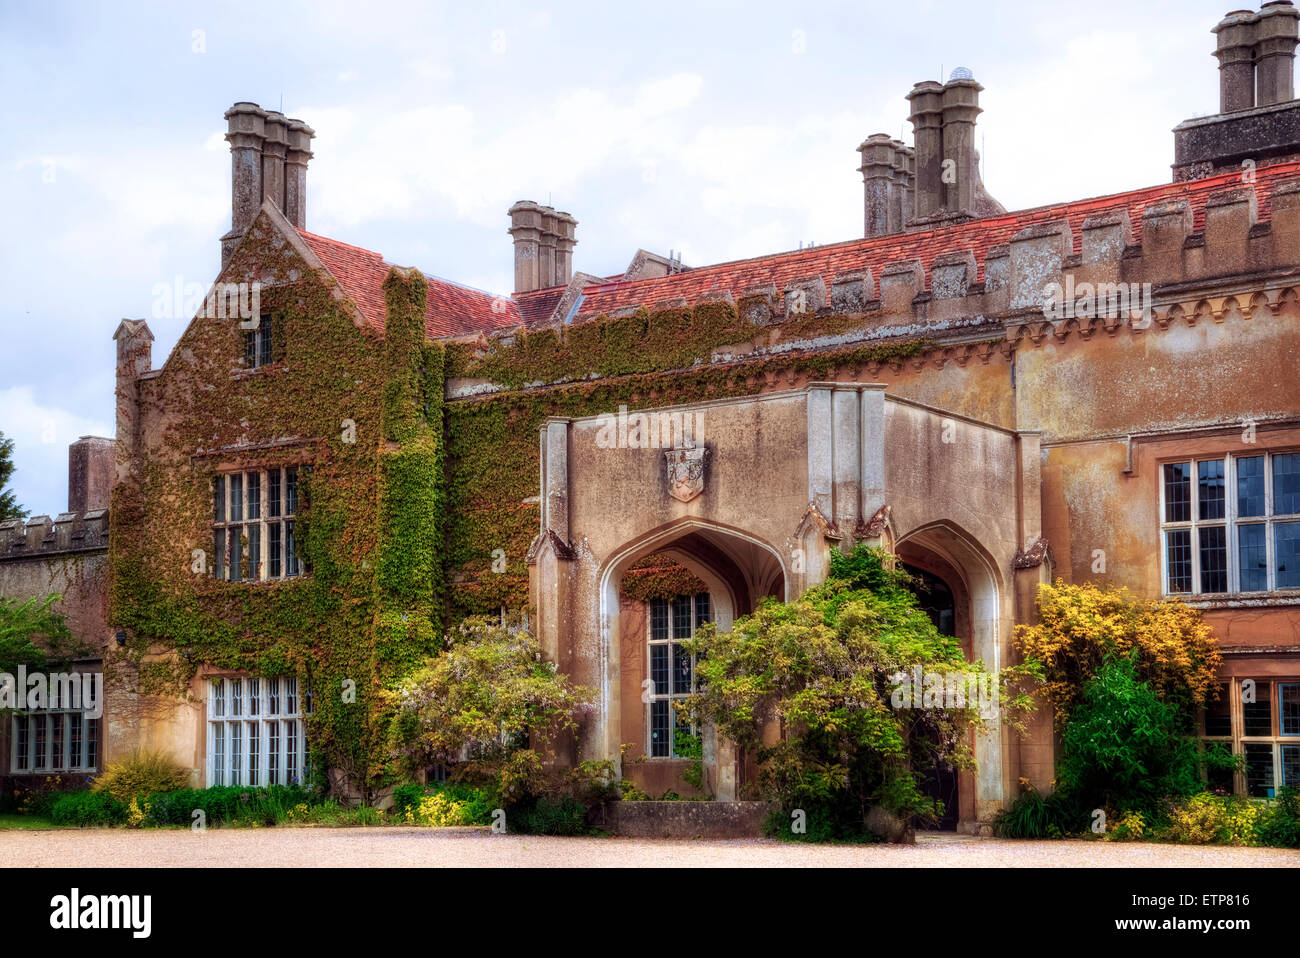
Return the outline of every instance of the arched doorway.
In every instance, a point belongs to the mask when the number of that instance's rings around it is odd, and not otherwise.
[[[678,644],[706,620],[725,632],[737,617],[750,613],[767,595],[786,601],[787,577],[780,555],[773,547],[743,532],[692,518],[668,525],[623,547],[606,563],[600,578],[602,648],[609,661],[606,673],[616,677],[601,694],[606,704],[606,728],[608,754],[621,756],[621,773],[653,798],[671,792],[681,795],[704,793],[725,800],[734,799],[745,774],[739,755],[709,729],[691,729],[688,734],[699,736],[700,755],[684,752],[672,702],[688,693],[695,669]],[[666,589],[630,595],[626,580],[650,556],[658,563],[673,563],[688,575],[665,574]]]
[[[982,660],[986,670],[997,671],[1001,661],[1001,637],[1004,632],[1002,590],[995,563],[978,544],[961,529],[941,521],[912,531],[898,539],[894,551],[902,566],[915,578],[918,601],[941,633],[957,639],[967,660]],[[925,793],[943,802],[945,812],[935,827],[941,830],[959,830],[987,819],[1002,801],[1002,729],[996,715],[986,717],[987,733],[971,733],[970,745],[978,766],[974,772],[957,770],[941,760],[926,768],[918,770]]]

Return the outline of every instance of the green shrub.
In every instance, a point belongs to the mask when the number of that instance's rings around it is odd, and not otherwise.
[[[299,805],[309,807],[323,803],[317,795],[301,787],[277,785],[266,787],[218,786],[198,790],[188,789],[152,794],[147,799],[149,825],[191,825],[195,819],[194,812],[201,809],[205,825],[274,825],[291,821],[289,811]]]
[[[1300,791],[1285,785],[1278,793],[1276,800],[1261,811],[1256,821],[1256,836],[1258,844],[1273,847],[1300,848]]]
[[[994,833],[1000,837],[1023,839],[1059,838],[1085,831],[1087,827],[1087,816],[1069,794],[1059,790],[1045,797],[1032,786],[1025,785],[1016,800],[998,814],[993,823]]]
[[[108,765],[92,786],[95,791],[108,793],[120,802],[127,803],[132,797],[143,796],[183,789],[190,780],[190,771],[178,765],[162,752],[135,749],[124,759]]]
[[[58,826],[99,827],[123,824],[127,818],[127,806],[106,792],[84,791],[59,795],[51,804],[50,818]]]
[[[1175,705],[1162,701],[1152,687],[1138,677],[1137,664],[1130,658],[1109,658],[1085,685],[1080,700],[1071,712],[1062,736],[1063,752],[1058,771],[1062,789],[1093,807],[1156,814],[1164,798],[1191,795],[1202,789],[1196,743],[1188,733],[1187,717]]]
[[[1175,805],[1169,814],[1169,824],[1162,834],[1166,839],[1184,844],[1214,844],[1249,845],[1255,844],[1257,823],[1261,816],[1261,808],[1248,800],[1233,796],[1218,796],[1208,793],[1201,793],[1192,796]]]
[[[543,796],[530,805],[516,805],[507,810],[506,820],[508,830],[515,833],[561,836],[589,835],[592,830],[586,823],[587,806],[581,801],[569,796],[555,797]]]
[[[492,823],[492,811],[501,805],[490,789],[476,787],[464,782],[447,782],[427,786],[415,783],[399,786],[394,790],[391,817],[399,821],[406,821],[407,812],[418,812],[421,803],[433,796],[440,796],[445,801],[460,806],[458,817],[464,820],[448,824],[479,825],[488,825]],[[415,821],[411,824],[432,824],[424,821]]]

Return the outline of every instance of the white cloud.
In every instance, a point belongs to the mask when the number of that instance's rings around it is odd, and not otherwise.
[[[91,435],[113,437],[113,428],[107,420],[89,419],[61,407],[40,402],[30,386],[16,386],[0,390],[0,432],[14,441],[14,461],[17,467],[11,481],[19,503],[34,514],[56,514],[67,510],[67,447],[82,436]]]

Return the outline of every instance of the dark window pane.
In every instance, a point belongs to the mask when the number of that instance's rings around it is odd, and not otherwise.
[[[1253,797],[1266,797],[1271,794],[1274,786],[1273,748],[1271,744],[1249,743],[1244,746],[1247,768],[1247,793]]]
[[[680,645],[673,644],[673,681],[672,694],[680,695],[690,693],[692,689],[692,680],[693,668],[690,654],[683,650]]]
[[[214,521],[219,522],[225,522],[225,476],[215,476],[213,486],[214,510]]]
[[[298,503],[298,476],[296,467],[290,467],[286,469],[285,488],[285,516],[291,516],[296,515]]]
[[[1201,593],[1220,593],[1227,592],[1227,566],[1226,529],[1220,526],[1201,528],[1198,531],[1201,575]]]
[[[1234,774],[1231,768],[1206,768],[1206,779],[1209,790],[1218,794],[1231,794],[1234,790]],[[1207,754],[1211,749],[1218,749],[1227,754],[1231,754],[1231,747],[1229,743],[1206,743]]]
[[[240,473],[228,477],[230,493],[229,519],[234,522],[243,521],[243,477]]]
[[[678,596],[672,601],[673,621],[673,639],[685,639],[690,637],[692,633],[692,602],[690,596]]]
[[[1192,569],[1191,536],[1190,530],[1171,530],[1166,533],[1166,546],[1168,573],[1168,593],[1190,593],[1192,589]]]
[[[244,332],[244,361],[246,366],[251,368],[255,366],[257,357],[256,342],[256,333],[252,330],[248,330]]]
[[[264,314],[260,320],[258,332],[259,348],[259,365],[268,365],[272,359],[272,338],[270,317]]]
[[[1218,687],[1218,699],[1210,703],[1206,709],[1205,724],[1205,735],[1210,736],[1230,737],[1231,733],[1230,700],[1230,685],[1221,683]]]
[[[650,654],[651,678],[653,685],[652,693],[656,695],[663,695],[670,694],[668,658],[669,645],[650,645]]]
[[[212,573],[216,578],[221,579],[226,578],[224,566],[225,545],[226,533],[226,529],[217,529],[214,535],[214,549]]]
[[[1272,735],[1272,691],[1270,682],[1256,680],[1254,694],[1255,702],[1243,701],[1243,735],[1255,737]]]
[[[662,597],[651,598],[650,606],[651,640],[664,640],[669,637],[668,626],[668,601]]]
[[[1280,727],[1280,735],[1300,735],[1300,683],[1287,683],[1279,685]]]
[[[1238,526],[1238,535],[1240,589],[1244,592],[1267,590],[1266,526],[1260,524]]]
[[[247,519],[259,519],[261,515],[261,473],[251,471],[247,476]]]
[[[1289,589],[1300,588],[1300,522],[1278,523],[1274,528],[1275,538],[1274,545],[1276,568],[1276,589]]]
[[[1198,462],[1198,515],[1200,520],[1212,520],[1225,518],[1225,480],[1224,459]]]
[[[248,577],[255,580],[260,578],[261,560],[261,525],[251,525],[247,527],[248,541]]]
[[[707,593],[700,593],[695,596],[695,623],[697,627],[702,624],[711,621],[711,606],[710,595]]]
[[[1300,454],[1287,454],[1272,456],[1274,511],[1274,515],[1288,515],[1300,513]]]
[[[282,573],[282,523],[275,522],[268,525],[269,545],[269,564],[268,575],[273,578],[279,578]]]
[[[296,552],[296,543],[293,519],[285,522],[285,576],[295,576],[299,574],[299,562]]]
[[[1264,456],[1236,459],[1238,515],[1244,517],[1257,517],[1265,515],[1265,485]]]
[[[279,517],[281,513],[281,471],[277,468],[270,471],[268,475],[269,482],[268,491],[268,513],[270,517]]]
[[[229,574],[228,578],[232,581],[237,581],[241,579],[243,570],[242,551],[242,527],[238,526],[229,527],[228,548],[228,556]]]
[[[671,740],[670,705],[668,700],[657,700],[651,703],[650,711],[651,715],[651,728],[650,732],[651,746],[651,757],[668,757],[670,753]]]
[[[1190,472],[1190,463],[1173,463],[1164,465],[1165,515],[1165,522],[1179,522],[1190,521],[1191,517],[1190,505],[1191,497]]]
[[[1283,784],[1295,788],[1300,788],[1300,745],[1283,745],[1281,749],[1282,761]]]

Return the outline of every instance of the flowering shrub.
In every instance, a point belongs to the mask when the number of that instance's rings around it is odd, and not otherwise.
[[[421,798],[416,805],[407,809],[404,818],[405,824],[434,827],[444,827],[469,825],[474,823],[465,803],[456,801],[439,792]]]
[[[1203,844],[1218,843],[1245,846],[1255,844],[1255,827],[1261,809],[1251,802],[1234,797],[1219,797],[1206,792],[1192,796],[1174,806],[1170,813],[1170,823],[1164,834],[1168,840],[1190,844]]]

